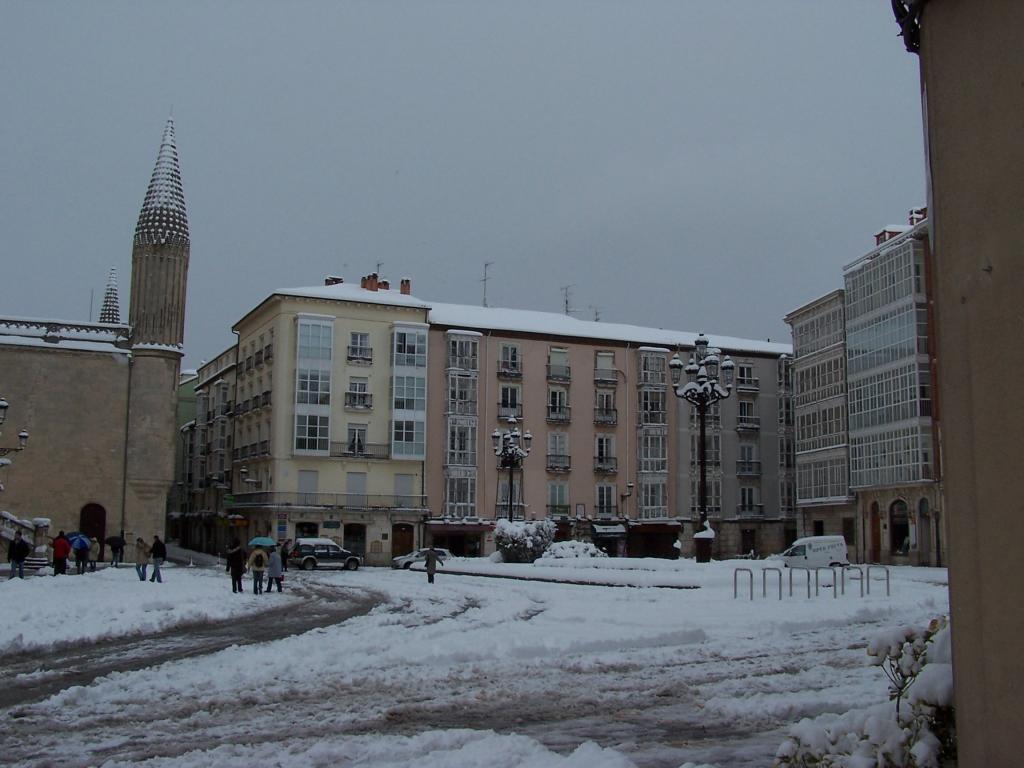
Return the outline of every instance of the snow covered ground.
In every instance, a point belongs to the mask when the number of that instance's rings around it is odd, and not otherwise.
[[[431,586],[422,572],[366,569],[355,572],[287,573],[288,596],[233,596],[227,576],[215,569],[174,569],[164,585],[141,584],[128,569],[79,577],[40,578],[0,585],[0,615],[18,617],[19,628],[2,627],[0,649],[34,647],[35,638],[89,641],[109,635],[113,621],[125,632],[142,633],[180,623],[186,637],[198,618],[234,617],[239,642],[213,652],[152,665],[138,662],[40,698],[30,696],[1,712],[0,750],[10,764],[44,766],[59,754],[62,765],[264,765],[566,767],[768,766],[789,725],[803,717],[867,707],[886,700],[885,681],[864,652],[869,636],[888,626],[925,623],[948,610],[944,569],[893,568],[891,598],[878,580],[864,599],[848,583],[846,595],[833,598],[831,588],[808,600],[805,590],[762,598],[759,574],[753,602],[743,585],[740,599],[733,599],[733,568],[772,565],[770,561],[711,563],[650,560],[563,560],[531,567],[452,559]],[[311,588],[339,603],[374,600],[376,607],[346,620],[280,639],[249,642],[278,597],[294,600],[282,615],[300,614],[310,593]],[[638,586],[622,588],[452,575],[446,568]],[[54,624],[52,617],[77,605],[92,619]],[[39,669],[17,677],[52,674],[52,658],[39,646]]]

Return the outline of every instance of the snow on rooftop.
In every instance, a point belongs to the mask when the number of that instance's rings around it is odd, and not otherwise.
[[[465,329],[477,329],[615,341],[674,348],[678,346],[691,347],[698,336],[698,332],[660,329],[632,325],[582,320],[558,313],[540,311],[430,302],[390,289],[367,290],[353,284],[278,289],[274,294],[401,306],[428,310],[429,324]],[[709,334],[709,343],[727,353],[748,352],[773,355],[792,354],[792,345]]]

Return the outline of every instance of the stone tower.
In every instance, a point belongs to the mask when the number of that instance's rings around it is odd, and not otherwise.
[[[173,480],[176,427],[176,394],[182,349],[190,241],[172,117],[167,123],[153,172],[139,215],[133,243],[129,320],[132,352],[125,476],[125,501],[121,526],[129,543],[141,535],[149,544],[154,534],[164,535],[166,499]]]
[[[111,266],[100,315],[100,323],[120,324],[120,305],[118,293],[116,274],[116,269]]]

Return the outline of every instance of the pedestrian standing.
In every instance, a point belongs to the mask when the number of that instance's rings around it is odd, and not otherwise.
[[[291,548],[292,539],[286,539],[281,548],[282,571],[288,571],[288,560]]]
[[[27,542],[23,539],[21,531],[15,531],[14,537],[8,547],[8,561],[11,567],[10,578],[13,579],[16,575],[20,578],[24,579],[24,562],[31,552],[31,548]]]
[[[136,570],[140,581],[145,581],[147,572],[148,563],[150,555],[150,548],[141,537],[137,537],[135,546],[136,552]]]
[[[122,536],[113,537],[111,540],[111,563],[114,568],[117,568],[119,564],[123,562],[123,557],[125,541],[124,540],[122,530]]]
[[[65,575],[67,572],[67,559],[71,551],[71,545],[63,530],[60,530],[57,537],[53,541],[53,568],[54,576],[59,575]]]
[[[283,592],[283,574],[282,557],[276,548],[272,548],[269,554],[267,570],[267,577],[268,579],[266,593],[271,594],[275,582],[279,593]]]
[[[268,562],[267,556],[265,552],[262,548],[256,547],[248,558],[248,566],[252,573],[254,594],[263,594],[263,581]]]
[[[432,544],[425,556],[425,561],[428,578],[428,582],[433,584],[438,563],[443,565],[443,561],[437,551]]]
[[[82,534],[79,534],[73,541],[72,545],[75,558],[76,570],[77,575],[83,575],[86,571],[89,554],[90,539]]]
[[[227,570],[232,578],[232,593],[243,593],[244,591],[242,580],[246,567],[246,552],[242,547],[239,540],[235,539],[226,554]]]
[[[153,543],[150,549],[154,565],[153,573],[149,580],[152,582],[157,582],[162,583],[162,580],[160,568],[167,556],[166,547],[158,535],[154,535],[153,539]]]
[[[100,549],[100,544],[98,538],[93,538],[88,551],[88,564],[90,572],[95,572],[96,568],[96,564],[99,557]]]

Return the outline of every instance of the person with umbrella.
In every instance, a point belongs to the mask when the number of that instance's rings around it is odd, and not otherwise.
[[[52,544],[53,552],[53,575],[65,575],[67,572],[67,559],[71,551],[71,545],[63,530],[60,530],[56,538],[55,537]]]
[[[150,549],[154,566],[153,573],[149,580],[150,582],[154,582],[162,583],[160,567],[166,559],[167,555],[166,547],[158,535],[154,535],[153,539],[153,543]]]
[[[248,561],[248,567],[252,571],[254,594],[262,594],[264,576],[268,563],[268,557],[261,545],[258,545],[249,556]]]
[[[20,578],[24,579],[24,562],[30,553],[31,549],[30,545],[23,539],[21,531],[15,531],[14,538],[10,543],[8,549],[8,561],[11,567],[10,578],[13,579],[16,575]]]
[[[150,555],[150,548],[141,537],[137,537],[135,545],[136,553],[136,569],[139,580],[144,582],[146,579],[148,563]]]
[[[105,538],[105,543],[111,547],[111,564],[115,569],[123,560],[123,555],[125,544],[125,540],[122,535],[116,535]]]
[[[244,589],[242,581],[246,566],[246,552],[242,547],[240,542],[236,537],[227,552],[226,556],[227,570],[231,575],[233,593],[243,593]]]
[[[75,560],[77,575],[85,575],[88,560],[91,541],[88,536],[76,532],[68,536],[71,545]]]

